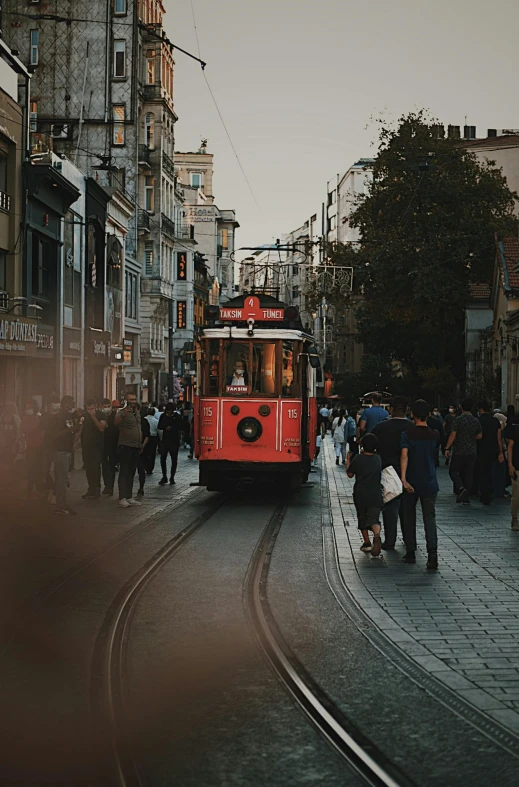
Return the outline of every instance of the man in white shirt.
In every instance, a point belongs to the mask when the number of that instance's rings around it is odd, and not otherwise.
[[[146,421],[149,423],[150,431],[150,435],[147,446],[145,465],[145,470],[148,475],[153,474],[154,470],[158,443],[158,420],[156,416],[160,414],[154,408],[150,406],[148,413],[145,417]]]

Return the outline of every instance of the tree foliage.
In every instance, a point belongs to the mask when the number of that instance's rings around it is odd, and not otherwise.
[[[353,248],[348,246],[340,254],[341,259],[350,259],[355,268],[355,290],[364,294],[357,312],[359,334],[367,352],[401,361],[416,381],[417,391],[426,387],[440,395],[447,394],[447,379],[451,389],[464,375],[464,313],[471,283],[491,281],[495,255],[495,235],[517,233],[517,223],[513,213],[516,194],[510,191],[502,174],[491,161],[482,165],[458,140],[445,139],[441,126],[422,111],[401,117],[396,128],[382,127],[371,187],[349,218],[350,224],[360,230],[362,241]],[[336,264],[337,250],[331,248],[331,262]]]

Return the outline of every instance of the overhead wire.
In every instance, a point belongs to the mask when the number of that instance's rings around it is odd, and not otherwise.
[[[240,169],[253,199],[258,209],[259,213],[263,216],[263,212],[258,200],[253,190],[241,161],[226,124],[207,77],[206,71],[202,68],[204,79],[229,142]],[[201,59],[201,52],[194,6],[194,0],[190,0],[191,9],[195,34],[199,59]]]

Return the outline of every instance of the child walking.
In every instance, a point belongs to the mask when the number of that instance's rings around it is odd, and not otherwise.
[[[346,470],[349,478],[355,477],[353,497],[358,519],[358,527],[362,533],[364,541],[360,551],[367,552],[371,551],[372,556],[380,556],[381,549],[380,524],[379,519],[383,504],[381,482],[382,463],[378,451],[379,441],[375,435],[368,433],[361,438],[360,445],[360,453],[353,457],[348,452]],[[373,533],[373,546],[370,540],[370,529]]]

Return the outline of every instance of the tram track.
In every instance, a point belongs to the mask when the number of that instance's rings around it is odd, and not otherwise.
[[[277,506],[259,540],[250,563],[244,585],[244,606],[256,638],[268,661],[282,685],[305,716],[353,770],[371,787],[414,787],[416,783],[411,780],[354,725],[314,680],[294,653],[283,636],[277,624],[268,600],[267,587],[271,559],[287,509],[286,502],[281,502]]]

